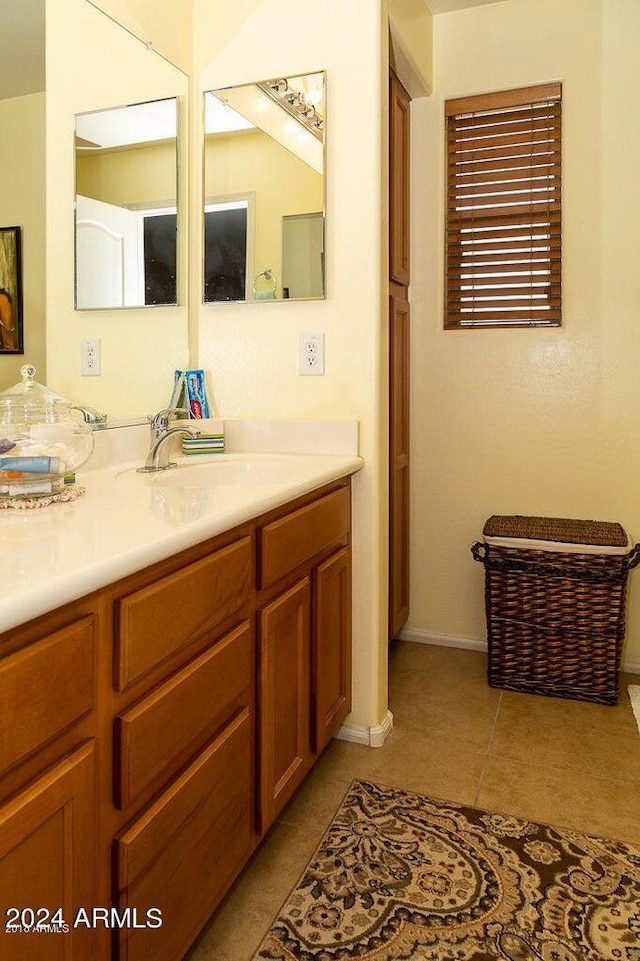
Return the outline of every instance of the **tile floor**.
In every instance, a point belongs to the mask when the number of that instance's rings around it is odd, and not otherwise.
[[[486,685],[486,656],[475,652],[395,641],[390,650],[389,706],[394,716],[394,731],[383,747],[376,749],[334,740],[285,810],[189,954],[188,961],[248,961],[308,861],[353,778],[358,777],[441,798],[640,844],[640,736],[626,691],[627,683],[640,684],[640,676],[623,675],[619,703],[614,707],[495,690]]]

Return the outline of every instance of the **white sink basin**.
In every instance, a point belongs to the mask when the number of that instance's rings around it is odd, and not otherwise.
[[[292,477],[293,461],[285,456],[279,457],[268,455],[216,455],[216,459],[195,462],[179,461],[178,466],[167,470],[140,474],[136,468],[128,468],[117,475],[118,479],[135,477],[144,478],[155,486],[166,488],[198,488],[224,486],[247,485],[261,486],[282,483]],[[300,467],[298,462],[296,469]]]
[[[227,485],[260,485],[281,483],[291,476],[291,464],[285,461],[268,459],[245,458],[245,459],[211,461],[204,463],[185,464],[181,462],[176,468],[161,472],[155,475],[155,483],[162,486],[185,487],[192,486],[197,487]]]

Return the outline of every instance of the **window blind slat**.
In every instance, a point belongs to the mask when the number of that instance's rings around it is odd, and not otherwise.
[[[559,307],[550,307],[545,310],[541,308],[534,312],[532,310],[514,309],[510,311],[488,310],[484,312],[474,310],[467,313],[459,311],[452,311],[446,315],[446,326],[453,328],[479,326],[549,326],[551,322],[558,322],[561,318],[561,312]]]
[[[541,118],[549,117],[554,118],[560,115],[560,102],[548,101],[543,103],[520,109],[516,108],[494,109],[481,110],[475,113],[468,112],[453,115],[449,118],[448,129],[452,130],[463,129],[471,129],[498,122],[514,122],[532,119],[536,121]]]
[[[474,295],[466,297],[462,295],[450,298],[450,309],[462,309],[466,308],[473,309],[494,308],[511,309],[515,307],[544,307],[551,304],[559,306],[558,290],[548,292],[541,288],[524,288],[509,294],[508,300],[499,292],[488,290],[484,292],[487,296]]]
[[[560,200],[549,203],[542,201],[535,205],[523,204],[513,204],[502,213],[494,207],[488,210],[481,207],[474,209],[457,211],[453,204],[449,210],[449,223],[457,225],[460,230],[503,225],[522,225],[533,219],[540,218],[541,214],[550,218],[554,215],[558,217],[557,221],[559,224],[560,206]]]
[[[485,144],[483,149],[477,147],[474,151],[470,150],[458,152],[456,158],[448,161],[449,167],[460,165],[460,170],[467,164],[498,160],[507,160],[513,157],[530,157],[559,155],[559,150],[556,141],[523,144],[498,147],[490,147]]]
[[[557,277],[559,282],[560,276],[559,263],[549,269],[549,260],[539,261],[525,268],[525,264],[468,264],[461,267],[449,267],[449,274],[452,281],[448,286],[454,288],[462,284],[471,284],[475,281],[475,286],[480,287],[485,286],[490,282],[497,284],[496,278],[505,276],[504,280],[499,282],[507,284],[507,275],[509,283],[518,283],[522,277],[532,281],[537,278],[541,281]]]
[[[460,164],[449,164],[448,173],[449,179],[455,183],[472,180],[475,176],[484,178],[507,176],[512,175],[526,177],[530,172],[533,177],[537,170],[555,169],[560,150],[534,156],[529,153],[514,157],[508,157],[503,160],[485,160]]]
[[[550,245],[547,239],[538,241],[512,241],[501,249],[497,249],[496,244],[473,244],[472,249],[459,247],[453,248],[449,251],[447,262],[450,268],[467,265],[498,264],[527,257],[529,262],[545,261],[556,252],[559,260],[560,248]]]
[[[500,122],[496,120],[479,125],[478,124],[466,127],[450,125],[448,133],[448,142],[456,144],[457,149],[464,150],[470,145],[475,144],[481,145],[488,139],[499,142],[507,142],[507,138],[514,138],[514,142],[530,142],[540,140],[557,140],[560,130],[560,119],[556,114],[538,118],[530,117],[525,120]]]
[[[452,172],[452,182],[451,187],[452,191],[459,191],[471,185],[514,184],[531,182],[536,184],[548,182],[557,177],[554,163],[546,161],[538,166],[533,166],[529,164],[525,167],[516,168],[512,166],[497,170],[493,168],[485,172],[456,170]]]

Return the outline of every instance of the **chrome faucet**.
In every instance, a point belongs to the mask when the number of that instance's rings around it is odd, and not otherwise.
[[[169,427],[169,421],[172,416],[175,418],[182,416],[189,417],[189,412],[187,408],[169,407],[160,411],[154,415],[149,415],[147,419],[150,425],[151,435],[151,443],[164,435],[167,431]]]
[[[107,414],[99,412],[95,408],[83,405],[75,405],[70,407],[70,410],[76,410],[81,413],[84,423],[93,428],[105,426],[107,422]]]
[[[184,410],[180,408],[168,408],[149,418],[152,433],[150,449],[144,466],[137,468],[138,472],[154,472],[166,470],[177,466],[177,463],[169,460],[170,439],[177,434],[193,438],[200,438],[200,431],[187,427],[179,426],[168,428],[170,414],[180,413]]]

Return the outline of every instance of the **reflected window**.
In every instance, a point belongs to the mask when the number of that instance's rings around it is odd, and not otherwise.
[[[243,301],[247,299],[248,253],[248,220],[249,204],[247,200],[207,204],[205,208],[204,299],[205,303]]]
[[[144,278],[145,305],[170,305],[176,303],[177,275],[176,234],[176,211],[147,213],[143,214]]]

